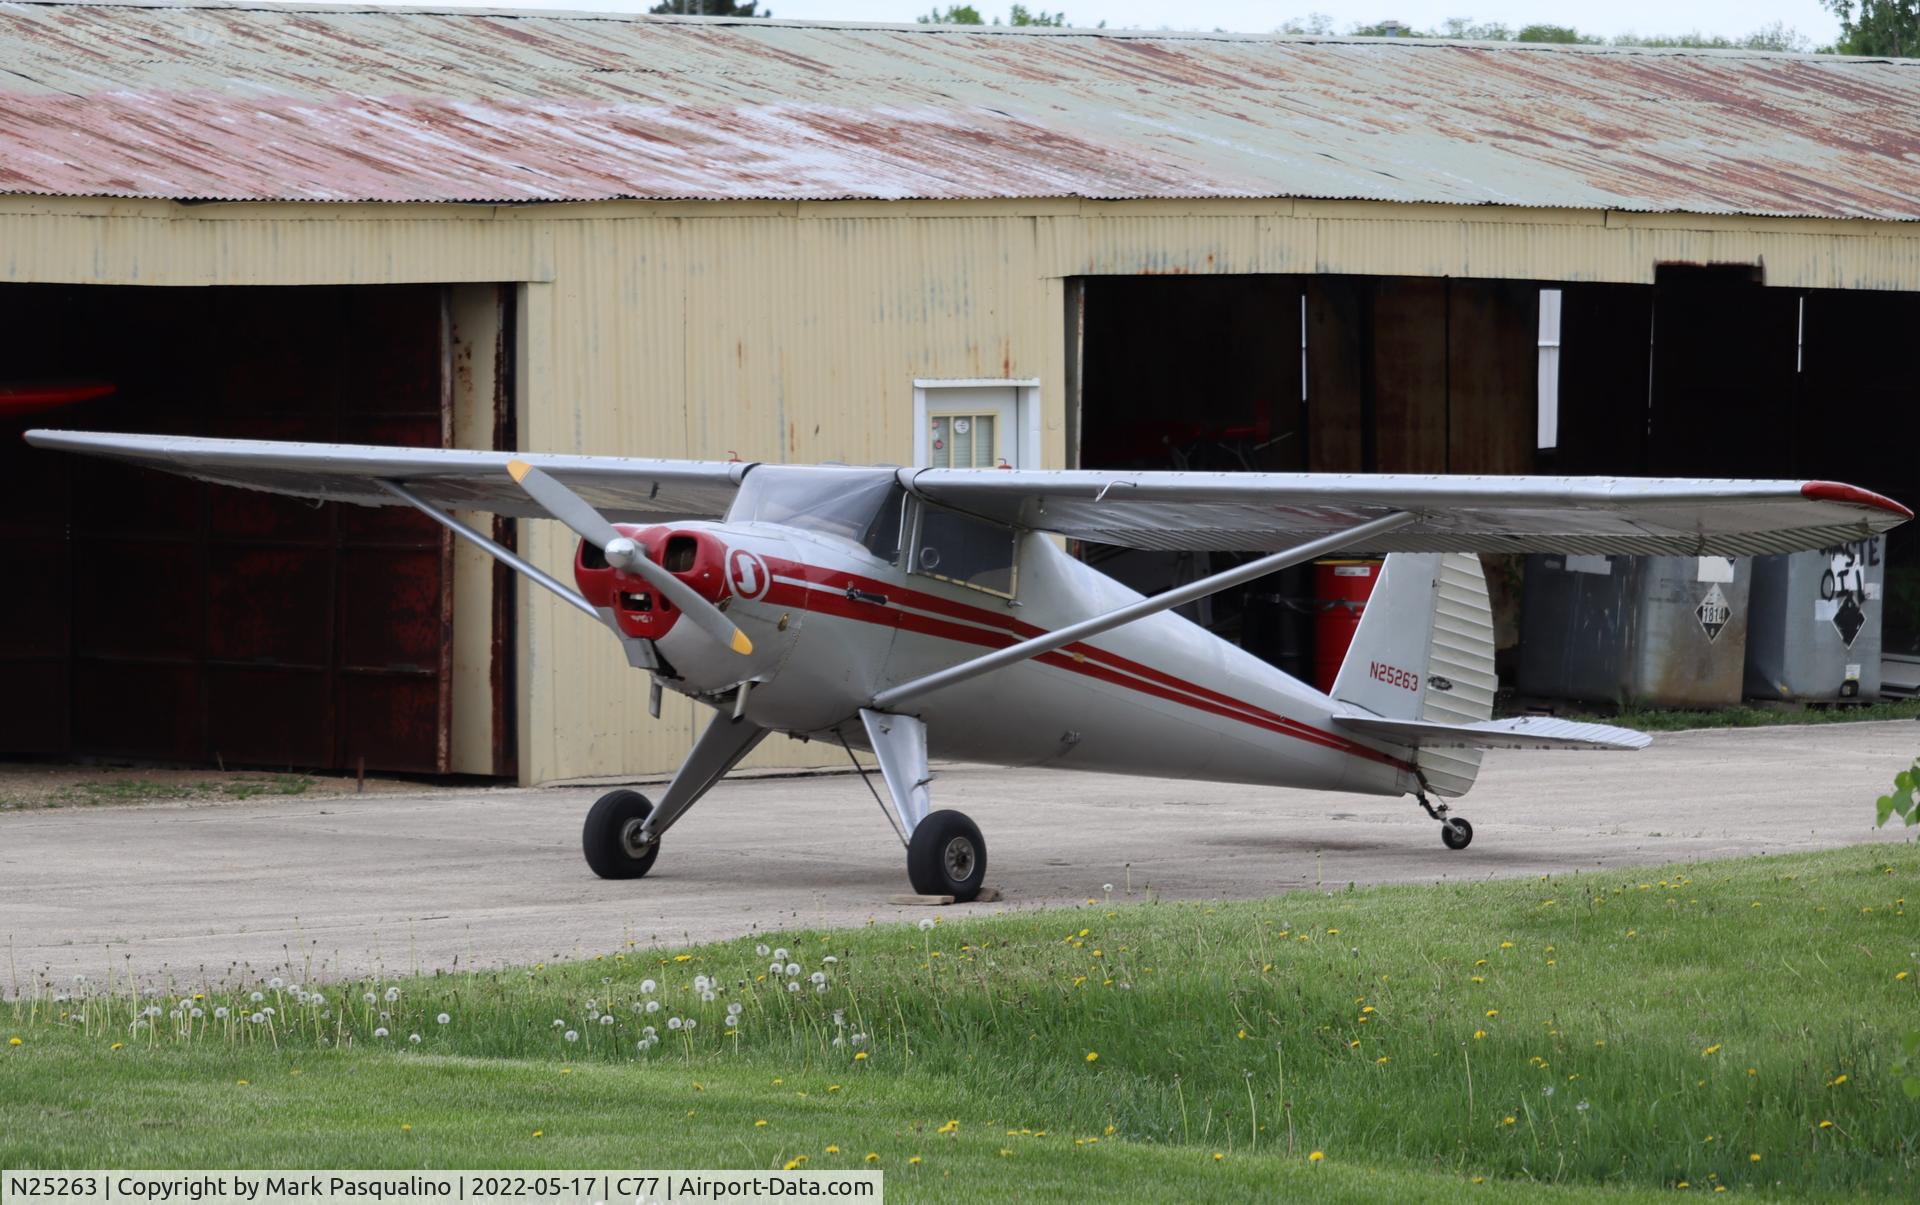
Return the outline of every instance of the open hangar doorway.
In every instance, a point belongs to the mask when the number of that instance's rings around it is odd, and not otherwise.
[[[0,389],[42,395],[46,408],[0,414],[0,543],[11,587],[0,600],[0,668],[11,688],[0,699],[0,753],[12,756],[335,770],[512,775],[510,585],[484,580],[461,597],[481,609],[482,665],[454,640],[455,553],[446,530],[407,509],[342,506],[221,487],[123,464],[30,448],[17,435],[30,427],[435,447],[463,445],[512,447],[509,373],[472,359],[508,350],[513,292],[502,286],[179,287],[0,285],[0,327],[10,334],[0,365]],[[455,749],[456,676],[464,710],[488,710],[466,750]],[[478,374],[491,396],[454,405]]]
[[[1920,325],[1920,293],[1766,287],[1760,265],[1663,265],[1651,285],[1382,276],[1076,277],[1069,288],[1070,445],[1085,468],[1812,478],[1846,480],[1915,507],[1920,501],[1920,383],[1895,352]],[[1182,612],[1297,677],[1310,678],[1314,601],[1306,569],[1293,569],[1216,597],[1213,607]],[[1884,643],[1889,657],[1911,659],[1907,679],[1920,682],[1920,531],[1911,523],[1889,537]],[[1089,546],[1082,555],[1141,591],[1152,594],[1253,555],[1136,553]],[[1493,601],[1502,680],[1511,683],[1511,652],[1518,641],[1524,557],[1483,557]]]
[[[1541,410],[1539,465],[1543,473],[1828,479],[1849,482],[1920,509],[1920,380],[1900,353],[1920,325],[1920,292],[1767,287],[1761,265],[1660,264],[1653,285],[1571,284],[1544,286],[1559,314],[1558,369]],[[1920,531],[1910,522],[1888,535],[1883,641],[1885,689],[1910,694],[1920,683]]]
[[[1528,282],[1398,277],[1250,275],[1076,278],[1072,283],[1068,363],[1077,367],[1068,404],[1080,468],[1257,471],[1520,473],[1533,470],[1538,287]],[[1183,614],[1302,680],[1312,680],[1314,618],[1328,603],[1315,598],[1311,567],[1300,565],[1181,610]],[[1088,561],[1149,595],[1252,558],[1256,553],[1148,553],[1089,546],[1082,551]],[[1507,645],[1517,640],[1517,599],[1510,588],[1515,576],[1488,565]]]

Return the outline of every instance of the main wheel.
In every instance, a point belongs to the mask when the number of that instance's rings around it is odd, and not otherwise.
[[[642,824],[652,811],[652,803],[637,791],[622,789],[603,795],[590,810],[583,826],[582,845],[585,860],[596,875],[606,879],[629,879],[642,877],[649,872],[659,852],[659,839],[641,840]]]
[[[1458,850],[1466,848],[1472,840],[1473,830],[1469,822],[1460,818],[1450,818],[1442,822],[1441,835],[1442,841],[1449,849]]]
[[[914,830],[908,849],[908,874],[915,891],[924,895],[950,895],[959,902],[974,900],[982,887],[986,866],[986,848],[979,829],[968,817],[957,811],[943,810],[929,814]]]

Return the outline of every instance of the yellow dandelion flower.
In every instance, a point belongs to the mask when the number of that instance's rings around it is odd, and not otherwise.
[[[830,1093],[841,1091],[842,1086],[838,1084],[830,1084],[826,1090]]]
[[[1213,1153],[1213,1158],[1215,1162],[1223,1161],[1224,1157],[1223,1153],[1217,1151]]]
[[[1110,1136],[1116,1132],[1116,1127],[1110,1124],[1105,1127],[1104,1133]]]
[[[1091,956],[1095,958],[1099,958],[1103,957],[1103,952],[1100,948],[1096,948],[1091,952]]]
[[[789,1159],[783,1166],[783,1170],[790,1171],[797,1170],[800,1166],[798,1159]]]
[[[118,1051],[124,1048],[124,1043],[115,1042],[110,1047],[110,1051]]]
[[[1487,981],[1484,976],[1470,976],[1470,982],[1477,984],[1483,984]]]
[[[1003,1147],[998,1152],[1001,1157],[1010,1157],[1013,1153],[1011,1149]],[[1095,901],[1089,900],[1089,904]]]
[[[1099,1056],[1097,1051],[1089,1051],[1085,1057],[1085,1061],[1089,1063],[1097,1062]]]
[[[1685,1190],[1691,1186],[1687,1180],[1681,1180],[1676,1183],[1676,1189]]]
[[[1362,1008],[1361,1011],[1364,1014],[1372,1014],[1377,1011],[1375,1007],[1370,1005]]]
[[[1360,1044],[1359,1040],[1355,1039],[1354,1040],[1350,1040],[1348,1044],[1350,1049],[1358,1048]]]
[[[1831,1080],[1829,1086],[1839,1086],[1845,1084],[1849,1077],[1844,1073],[1838,1075]]]
[[[937,1132],[941,1134],[956,1133],[961,1123],[956,1119],[951,1119],[938,1128]]]
[[[250,1086],[250,1081],[246,1079],[240,1079],[236,1081],[236,1086]]]
[[[412,1131],[412,1127],[410,1123],[402,1123],[400,1128],[403,1133],[409,1133]]]
[[[1487,1032],[1482,1029],[1475,1029],[1473,1036],[1474,1040],[1481,1040],[1485,1038]]]
[[[1324,1160],[1324,1152],[1320,1150],[1312,1150],[1308,1156],[1308,1161],[1316,1163]]]
[[[1340,931],[1338,928],[1330,928],[1326,930],[1328,935],[1338,935]]]
[[[1516,1124],[1516,1117],[1513,1115],[1508,1115],[1502,1118],[1502,1124],[1506,1126],[1512,1126]]]
[[[1702,1050],[1702,1056],[1711,1056],[1717,1054],[1722,1048],[1721,1044],[1716,1043],[1708,1046]]]
[[[683,963],[691,960],[691,955],[682,953],[674,956],[673,961],[677,963]]]
[[[1487,1009],[1484,1015],[1489,1018],[1496,1018],[1499,1014],[1499,1009]]]
[[[824,1148],[827,1155],[837,1155],[841,1153],[841,1148],[834,1144],[831,1144]]]
[[[1509,949],[1514,948],[1514,944],[1510,941],[1502,941],[1499,946],[1500,949]]]
[[[1376,1059],[1376,1065],[1386,1065],[1390,1060],[1390,1056],[1381,1056]]]
[[[1245,1040],[1248,1036],[1246,1030],[1243,1028],[1238,1030],[1236,1035],[1239,1040]]]
[[[922,1161],[921,1156],[917,1155],[909,1156],[908,1163],[910,1165],[919,1165]]]
[[[23,1045],[23,1040],[17,1036],[10,1036],[8,1043],[10,1047],[19,1047]]]
[[[1762,1156],[1759,1152],[1754,1152],[1749,1155],[1749,1163],[1758,1163],[1762,1161]]]
[[[864,1161],[870,1164],[878,1162],[881,1157],[875,1152],[868,1152],[864,1157]]]
[[[537,1129],[533,1131],[531,1136],[536,1139],[544,1137],[544,1131]]]
[[[755,1128],[764,1128],[770,1123],[764,1119],[756,1119],[753,1124]]]
[[[854,1060],[856,1062],[866,1061],[868,1058],[868,1053],[864,1051],[855,1053]]]
[[[1823,1119],[1818,1124],[1818,1129],[1825,1129],[1832,1128],[1834,1123],[1830,1120]]]
[[[1904,970],[1896,973],[1895,977],[1896,981],[1905,981],[1909,976],[1909,972]]]
[[[1481,1184],[1485,1182],[1486,1178],[1484,1175],[1477,1175],[1472,1177],[1471,1182],[1475,1184]]]

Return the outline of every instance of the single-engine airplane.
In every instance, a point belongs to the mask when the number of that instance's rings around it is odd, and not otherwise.
[[[1414,797],[1452,850],[1466,848],[1474,831],[1446,802],[1470,790],[1485,748],[1635,749],[1651,738],[1623,728],[1534,716],[1493,720],[1494,630],[1477,552],[1746,556],[1825,546],[1882,533],[1913,516],[1895,501],[1840,482],[858,468],[377,447],[33,430],[30,444],[118,459],[226,485],[357,504],[411,506],[554,593],[616,637],[630,665],[651,674],[651,713],[667,688],[713,707],[711,722],[656,804],[630,789],[605,794],[586,816],[582,851],[595,874],[614,879],[647,875],[670,828],[771,731],[869,749],[880,765],[886,814],[905,848],[914,890],[967,901],[982,889],[988,851],[977,825],[958,811],[931,809],[929,757]],[[1389,554],[1331,693],[1321,693],[1173,613],[1174,606],[1334,552]],[[1263,550],[1268,556],[1146,598],[1066,554],[1054,536],[1153,550]],[[461,509],[557,519],[579,536],[571,588],[448,513]]]

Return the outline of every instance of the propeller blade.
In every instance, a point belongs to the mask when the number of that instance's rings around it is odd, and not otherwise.
[[[638,544],[622,534],[589,503],[547,473],[517,459],[509,462],[508,471],[518,485],[550,514],[591,544],[601,549],[612,566],[645,579],[706,634],[742,656],[752,652],[752,641],[713,604],[685,583],[648,558]]]

